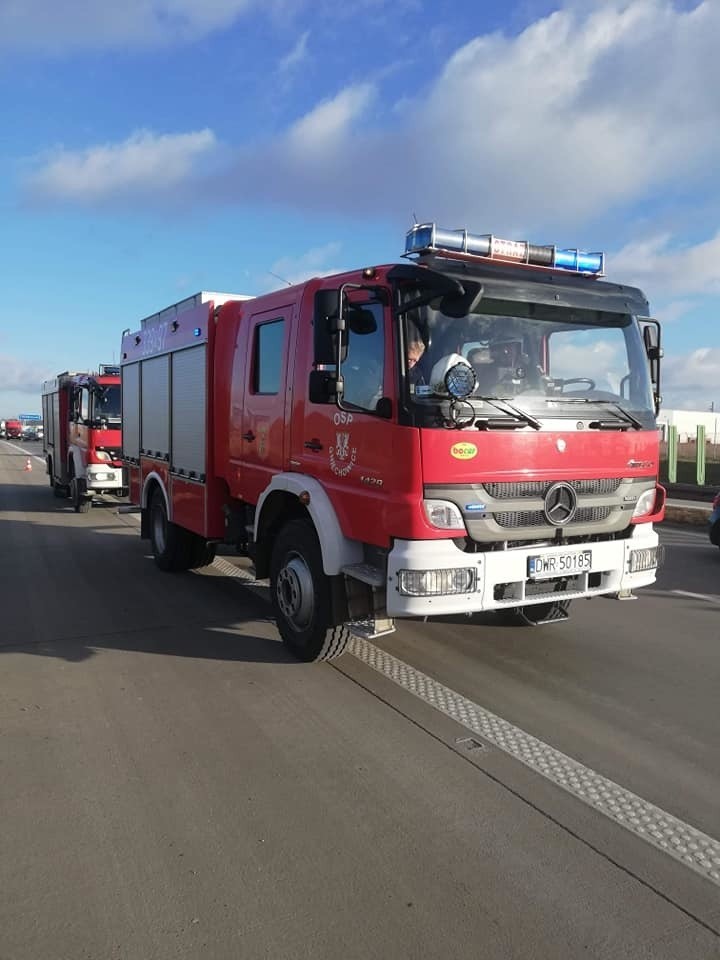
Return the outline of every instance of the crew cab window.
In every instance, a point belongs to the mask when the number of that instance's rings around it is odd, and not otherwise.
[[[342,375],[344,380],[343,403],[374,412],[378,402],[383,395],[384,375],[385,334],[384,313],[382,305],[378,303],[353,303],[348,306],[345,337],[347,344],[342,366]]]
[[[285,322],[282,318],[257,325],[255,332],[253,374],[253,393],[260,394],[277,394],[280,390],[284,358]]]

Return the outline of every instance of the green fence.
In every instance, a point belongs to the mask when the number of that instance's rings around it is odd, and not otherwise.
[[[720,488],[720,444],[706,443],[706,432],[704,426],[698,424],[696,440],[679,442],[676,427],[669,427],[667,440],[661,443],[660,454],[660,476],[661,482],[688,484],[716,488]]]

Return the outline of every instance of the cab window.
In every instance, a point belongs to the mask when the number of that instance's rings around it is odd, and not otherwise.
[[[352,303],[348,307],[345,339],[347,348],[342,362],[342,374],[344,382],[343,404],[374,412],[378,402],[383,395],[384,378],[385,330],[383,305],[377,303]]]
[[[260,324],[255,329],[254,359],[253,370],[253,394],[278,394],[280,390],[284,358],[285,323],[283,319],[279,319]]]

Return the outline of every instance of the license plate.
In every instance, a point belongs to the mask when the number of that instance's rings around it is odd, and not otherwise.
[[[532,556],[528,558],[528,578],[548,578],[591,571],[592,565],[592,554],[590,550],[557,554]]]

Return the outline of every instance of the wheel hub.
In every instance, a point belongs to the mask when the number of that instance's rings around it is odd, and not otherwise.
[[[278,574],[276,586],[276,591],[278,606],[287,620],[296,631],[305,630],[312,620],[314,609],[314,587],[310,570],[302,557],[294,556],[287,561]]]

